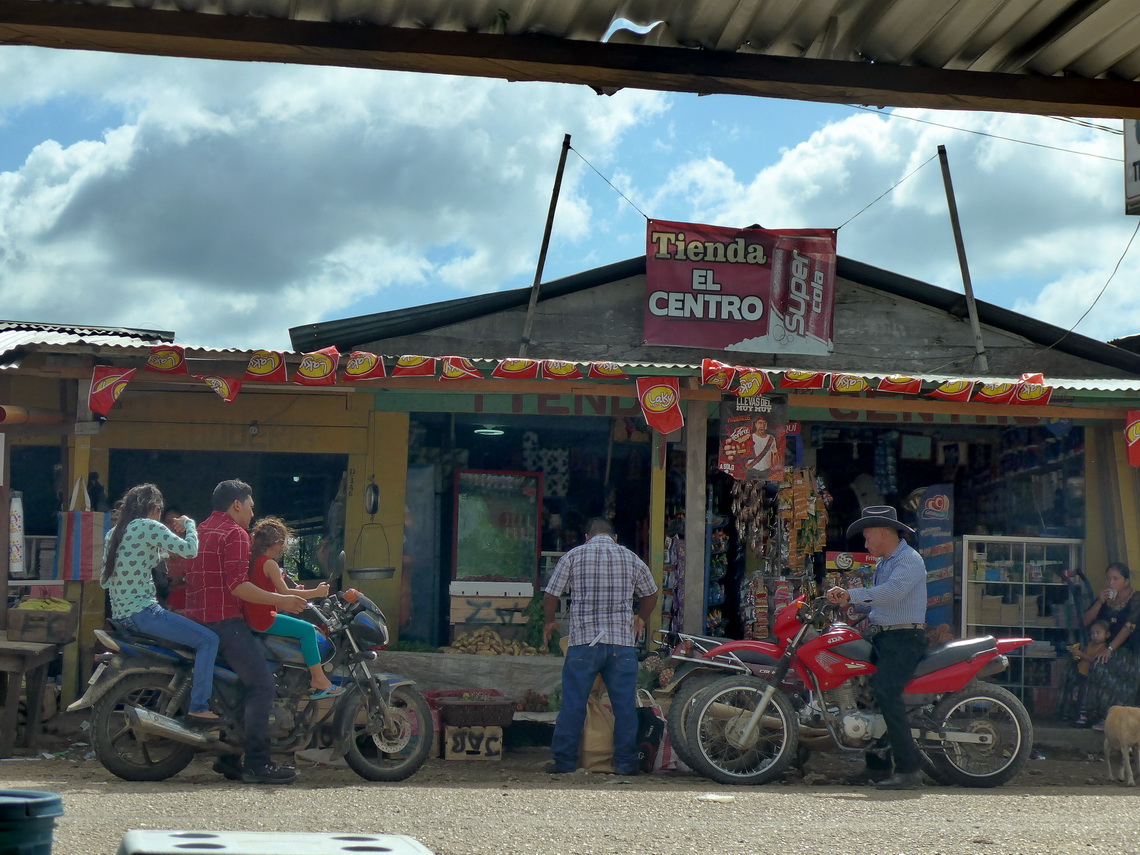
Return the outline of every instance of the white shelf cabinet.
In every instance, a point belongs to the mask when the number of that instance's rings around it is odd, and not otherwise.
[[[1055,661],[1064,654],[1064,646],[1074,638],[1071,621],[1080,619],[1072,605],[1069,585],[1064,574],[1082,566],[1082,540],[1069,538],[1028,538],[997,536],[964,536],[961,550],[961,637],[975,637],[983,635],[1032,637],[1035,642],[1012,653],[1009,670],[991,679],[1003,684],[1029,704],[1033,704],[1032,689],[1055,689]]]

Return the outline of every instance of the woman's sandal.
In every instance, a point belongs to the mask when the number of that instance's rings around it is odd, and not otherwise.
[[[326,689],[314,691],[308,698],[314,700],[333,697],[342,694],[343,690],[341,686],[333,685]]]

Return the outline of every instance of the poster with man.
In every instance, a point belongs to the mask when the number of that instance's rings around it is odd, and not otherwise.
[[[745,398],[727,397],[722,402],[722,432],[718,468],[738,480],[746,480],[779,482],[783,479],[785,460],[785,438],[787,422],[786,399],[780,396],[759,395]]]

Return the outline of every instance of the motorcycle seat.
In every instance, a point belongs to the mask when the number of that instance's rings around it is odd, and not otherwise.
[[[929,649],[920,661],[914,673],[913,677],[920,677],[941,669],[963,662],[977,654],[996,649],[996,639],[992,636],[982,636],[982,637],[952,641]]]

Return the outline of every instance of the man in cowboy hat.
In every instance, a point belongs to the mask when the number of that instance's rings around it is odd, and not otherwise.
[[[868,634],[873,647],[876,672],[872,679],[872,690],[886,725],[890,757],[875,748],[866,751],[867,770],[854,778],[863,782],[874,781],[879,789],[898,790],[920,788],[922,781],[918,751],[911,734],[902,697],[903,691],[925,650],[926,569],[920,554],[902,539],[904,534],[914,534],[914,530],[898,521],[896,510],[889,506],[870,506],[863,509],[861,517],[847,528],[847,538],[863,532],[867,551],[879,559],[871,587],[849,590],[835,586],[826,593],[829,601],[846,606],[851,603],[857,611],[868,613]],[[891,775],[891,757],[895,771]]]

